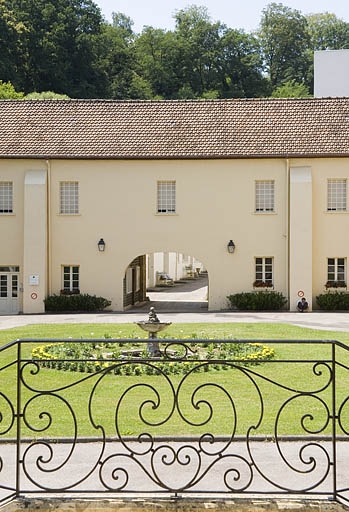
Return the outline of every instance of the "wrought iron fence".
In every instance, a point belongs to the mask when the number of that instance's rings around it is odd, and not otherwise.
[[[152,494],[167,496],[219,496],[223,497],[274,496],[314,497],[349,502],[349,475],[347,471],[349,460],[349,352],[347,346],[337,341],[266,340],[260,345],[258,340],[160,340],[160,351],[155,358],[147,349],[148,340],[104,339],[59,340],[24,339],[12,342],[1,348],[0,387],[0,502],[21,496],[41,496],[48,495],[121,497]]]

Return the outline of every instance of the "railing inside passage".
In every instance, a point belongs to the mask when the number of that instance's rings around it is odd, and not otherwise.
[[[102,495],[106,497],[141,496],[152,494],[175,497],[184,496],[259,497],[266,496],[330,499],[349,504],[349,348],[342,343],[330,340],[188,340],[158,339],[160,350],[155,357],[148,349],[149,339],[111,339],[47,340],[25,339],[12,342],[0,349],[0,503],[22,496],[46,496],[51,494],[74,497]]]

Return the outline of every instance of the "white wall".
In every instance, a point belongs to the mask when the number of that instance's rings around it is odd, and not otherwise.
[[[337,50],[315,51],[314,54],[314,97],[340,97],[349,96],[349,49]]]

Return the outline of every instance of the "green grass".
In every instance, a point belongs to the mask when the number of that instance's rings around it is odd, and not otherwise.
[[[217,372],[213,370],[207,373],[193,373],[182,383],[178,397],[178,406],[172,415],[173,389],[177,389],[181,376],[171,376],[171,384],[163,377],[142,376],[119,377],[112,375],[87,374],[41,369],[38,375],[30,373],[31,364],[24,371],[25,381],[34,390],[26,389],[22,390],[22,403],[27,403],[24,417],[30,427],[23,426],[22,434],[31,438],[50,437],[71,437],[74,433],[74,420],[71,409],[76,416],[79,436],[100,436],[101,424],[108,435],[116,435],[115,416],[118,411],[118,429],[124,435],[137,435],[145,431],[155,435],[198,435],[209,432],[228,435],[234,431],[243,436],[252,424],[259,427],[252,433],[274,435],[275,418],[282,405],[290,401],[282,411],[278,433],[295,435],[303,433],[300,422],[302,416],[310,412],[314,417],[306,419],[308,427],[315,431],[322,430],[327,418],[324,406],[318,399],[310,396],[297,397],[297,393],[287,390],[284,386],[305,392],[325,386],[329,371],[322,366],[322,374],[317,375],[311,363],[265,363],[248,366],[249,372],[240,367]],[[262,340],[315,340],[336,339],[349,345],[349,333],[322,331],[283,324],[230,324],[172,324],[166,332],[166,337],[181,338],[226,338]],[[48,325],[36,325],[0,331],[0,345],[22,338],[66,338],[142,337],[141,331],[133,324],[52,324]],[[331,346],[322,344],[310,345],[287,344],[282,342],[273,345],[277,359],[312,360],[329,359],[331,355]],[[4,367],[16,358],[16,348],[11,348],[1,353],[0,389],[14,404],[16,395],[15,366]],[[11,414],[10,408],[5,398],[0,394],[0,410],[2,414],[0,433],[7,438],[15,435],[14,425],[9,431]],[[348,395],[348,370],[338,369],[337,403],[341,403]],[[34,344],[25,344],[21,356],[30,358]],[[343,349],[338,349],[338,357],[345,364],[349,364],[349,357]],[[330,403],[330,389],[317,394],[325,403]],[[264,412],[263,420],[260,425],[261,404],[256,386],[262,391]],[[343,414],[343,419],[348,425],[347,414]],[[267,379],[275,381],[278,385],[270,383]],[[48,395],[48,390],[58,390]],[[329,427],[321,433],[329,433]],[[211,413],[213,417],[205,424]],[[144,421],[140,420],[140,410]],[[184,422],[179,412],[186,418]]]

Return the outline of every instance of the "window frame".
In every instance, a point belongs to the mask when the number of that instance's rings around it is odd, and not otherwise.
[[[77,294],[80,293],[80,265],[62,265],[62,292],[65,293]],[[68,283],[68,286],[65,285]]]
[[[157,214],[162,215],[173,215],[177,213],[176,194],[176,180],[157,180],[157,203],[156,210]]]
[[[346,287],[346,279],[347,263],[345,257],[328,257],[327,260],[327,277],[326,288],[331,288]]]
[[[274,258],[271,256],[265,256],[263,257],[259,256],[254,258],[254,270],[255,280],[253,284],[254,288],[274,288]]]
[[[275,213],[275,179],[265,179],[263,180],[255,180],[255,213],[265,213],[269,214],[271,213]],[[270,190],[267,190],[267,185],[270,185]]]
[[[13,181],[1,180],[0,183],[0,215],[14,214],[14,207],[13,200],[14,196],[13,191]],[[8,189],[6,192],[6,185]],[[4,188],[4,190],[1,189]]]
[[[59,215],[79,215],[80,211],[80,187],[78,181],[66,180],[68,181],[59,181]]]
[[[347,212],[347,178],[327,178],[327,212]],[[339,191],[339,186],[340,184],[344,186],[344,191]]]

